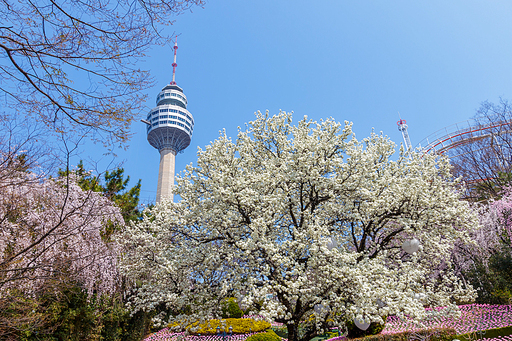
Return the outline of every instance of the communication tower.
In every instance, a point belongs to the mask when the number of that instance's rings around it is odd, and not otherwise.
[[[412,150],[412,146],[408,133],[407,129],[408,127],[406,124],[406,120],[401,119],[397,122],[398,128],[398,130],[402,132],[402,135],[404,140],[406,151],[408,151]]]
[[[158,203],[165,199],[173,200],[173,193],[175,166],[175,156],[189,146],[193,132],[194,122],[193,116],[187,109],[187,99],[182,89],[175,83],[175,73],[177,65],[176,60],[176,55],[178,47],[176,41],[174,47],[174,56],[172,82],[164,87],[158,94],[156,98],[156,107],[151,110],[147,116],[147,120],[142,121],[147,124],[147,138],[149,143],[160,152],[160,161],[156,202]]]

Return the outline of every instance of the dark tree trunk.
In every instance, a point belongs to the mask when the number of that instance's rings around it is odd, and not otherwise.
[[[290,341],[299,341],[299,337],[298,332],[299,322],[297,321],[289,321],[287,325],[288,339]]]

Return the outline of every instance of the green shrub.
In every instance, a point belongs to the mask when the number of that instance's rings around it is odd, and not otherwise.
[[[237,302],[235,298],[232,297],[224,300],[221,302],[222,318],[241,318],[244,314],[244,313],[239,307]]]
[[[353,320],[350,320],[346,322],[346,326],[348,331],[348,338],[356,338],[374,335],[378,334],[384,329],[385,325],[386,324],[381,324],[374,322],[372,322],[368,328],[369,329],[363,330],[359,329],[354,323]],[[386,320],[385,317],[384,320]]]
[[[462,341],[473,341],[481,336],[477,333],[457,334],[456,330],[452,328],[437,328],[433,329],[423,330],[414,332],[414,334],[425,335],[430,335],[429,341],[451,341],[455,339]],[[382,334],[363,337],[352,341],[360,340],[369,341],[410,341],[410,337],[413,332],[408,331],[400,333],[382,335]],[[512,326],[486,330],[485,330],[482,337],[487,339],[491,339],[505,336],[512,335]]]
[[[87,292],[77,285],[76,285],[61,291],[59,294],[50,291],[41,294],[38,306],[34,308],[44,322],[36,328],[18,335],[19,341],[64,341],[85,340],[92,341],[96,340],[109,341],[140,341],[145,335],[149,333],[152,313],[139,312],[132,317],[120,298],[102,297],[95,295],[88,297]]]
[[[69,340],[71,341],[88,339],[92,341],[101,339],[101,333],[102,325],[101,316],[98,310],[100,303],[96,297],[92,297],[89,302],[87,293],[76,285],[64,289],[59,293],[49,291],[41,294],[38,310],[44,311],[45,324],[30,333],[27,333],[20,339],[25,341],[40,340],[52,341]]]
[[[512,297],[512,273],[510,269],[512,266],[512,256],[510,252],[510,245],[502,245],[490,258],[487,266],[481,261],[477,261],[472,268],[464,273],[464,275],[478,292],[476,303],[483,304],[510,304]]]
[[[246,339],[246,341],[281,341],[281,338],[271,329],[265,332],[253,335]]]
[[[277,327],[273,326],[272,329],[276,334],[282,338],[288,338],[288,334],[287,327],[285,326]]]
[[[101,332],[102,337],[102,341],[140,341],[150,332],[152,323],[151,324],[151,319],[155,312],[150,313],[139,311],[131,317],[129,311],[123,306],[119,307],[113,307],[103,314],[103,328]]]
[[[507,326],[509,327],[505,327],[485,330],[482,336],[484,338],[489,339],[493,339],[505,336],[512,335],[512,326]],[[477,335],[479,338],[479,333],[473,332],[475,333],[470,333],[458,335],[454,338],[461,340],[462,341],[470,341],[475,340]]]
[[[194,335],[212,335],[217,334],[217,327],[220,327],[220,332],[228,332],[231,326],[233,334],[245,334],[251,332],[258,332],[263,331],[271,327],[270,323],[263,320],[256,320],[248,318],[240,319],[242,318],[229,318],[221,320],[214,319],[202,324],[195,323],[186,327],[189,332]],[[173,324],[168,327],[174,327],[178,324]]]
[[[511,289],[499,289],[499,288],[492,291],[491,295],[492,297],[494,302],[498,302],[498,304],[504,305],[511,304],[512,300],[512,294],[510,290]]]
[[[411,334],[421,335],[423,336],[428,335],[430,336],[429,341],[451,341],[457,337],[455,329],[451,328],[437,328],[433,329],[423,330],[413,332],[409,331],[393,334],[387,334],[383,335],[381,334],[365,336],[363,337],[354,339],[354,340],[375,341],[410,341]]]

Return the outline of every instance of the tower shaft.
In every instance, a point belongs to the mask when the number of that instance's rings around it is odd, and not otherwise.
[[[169,199],[173,201],[174,174],[175,172],[175,162],[176,152],[169,148],[164,148],[160,150],[160,160],[158,182],[156,202],[159,203],[164,199]]]

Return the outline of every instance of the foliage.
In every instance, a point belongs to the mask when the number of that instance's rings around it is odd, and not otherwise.
[[[256,334],[249,337],[248,337],[246,341],[281,341],[281,339],[272,329],[269,330],[265,332]]]
[[[269,322],[262,320],[255,320],[251,318],[226,318],[222,319],[212,319],[202,323],[195,322],[185,328],[190,333],[194,335],[213,335],[218,333],[219,331],[228,333],[231,326],[233,334],[245,334],[253,332],[259,332],[267,329],[271,327]],[[175,322],[168,327],[175,329],[179,324]]]
[[[144,104],[146,97],[140,93],[152,83],[147,71],[138,69],[138,61],[151,46],[169,44],[170,38],[162,29],[172,23],[171,17],[196,5],[203,5],[203,0],[170,1],[144,0],[133,2],[128,0],[102,1],[95,0],[56,2],[51,0],[27,1],[3,0],[0,4],[0,43],[0,92],[6,103],[5,107],[17,108],[12,116],[22,113],[58,132],[74,133],[92,129],[99,133],[92,136],[107,143],[124,142],[129,136],[129,127]]]
[[[286,339],[288,338],[288,335],[286,326],[272,326],[272,330],[279,336]]]
[[[64,292],[78,283],[85,289],[88,295],[109,293],[113,294],[119,290],[120,278],[117,268],[117,248],[115,244],[105,242],[102,237],[103,228],[108,225],[115,226],[124,224],[118,208],[102,195],[91,191],[83,191],[76,183],[76,178],[70,176],[57,179],[48,179],[35,174],[24,167],[24,158],[10,158],[11,162],[0,162],[0,227],[0,305],[3,309],[0,319],[5,321],[1,330],[0,338],[21,332],[26,333],[33,331],[48,332],[56,326],[48,323],[49,314],[39,308],[43,303],[42,295],[49,292],[57,294]],[[32,306],[31,311],[25,308]]]
[[[226,299],[221,302],[221,306],[222,312],[221,317],[224,318],[241,318],[244,314],[244,312],[240,309],[239,305],[236,300],[236,298],[231,297]]]
[[[160,303],[178,310],[190,305],[191,314],[171,316],[174,320],[187,319],[191,322],[220,314],[219,299],[235,296],[242,307],[286,325],[290,341],[298,341],[298,325],[309,315],[315,316],[302,338],[306,340],[326,329],[328,321],[338,325],[353,317],[383,324],[382,316],[404,313],[417,319],[426,315],[423,305],[448,306],[442,313],[455,314],[457,310],[452,299],[471,300],[475,292],[455,277],[448,257],[455,241],[470,242],[469,234],[477,225],[476,216],[467,203],[460,201],[447,159],[401,151],[394,157],[395,145],[385,136],[374,134],[360,142],[353,136],[349,122],[342,125],[330,119],[317,123],[304,118],[294,127],[290,114],[284,113],[271,117],[258,113],[255,121],[249,123],[246,131],[240,131],[235,143],[224,134],[200,152],[196,167],[190,165],[177,182],[176,194],[181,197],[180,203],[164,202],[157,206],[140,222],[127,227],[118,240],[126,251],[121,262],[122,273],[143,283],[130,305],[135,310],[150,310]],[[400,245],[413,237],[421,241],[423,247],[412,255],[402,252]],[[167,322],[155,318],[155,324]]]
[[[472,332],[474,333],[467,333],[465,334],[457,335],[456,338],[462,341],[472,341],[478,338],[476,337],[480,335],[480,338],[485,337],[485,339],[499,339],[500,337],[512,335],[512,326],[507,326],[509,327],[505,327],[489,329],[485,330],[483,334]]]
[[[500,249],[497,253],[490,255],[487,259],[482,253],[482,257],[475,260],[474,266],[463,273],[466,279],[477,289],[478,295],[476,302],[482,304],[510,304],[512,301],[512,284],[511,279],[512,259],[510,255],[510,250],[506,250]]]
[[[44,330],[47,332],[53,331],[53,326],[48,326],[48,316],[44,312],[38,311],[39,303],[37,299],[25,296],[21,293],[12,290],[7,296],[5,293],[0,298],[0,336],[2,340],[18,340],[21,336],[30,334],[37,330]]]
[[[118,296],[111,297],[95,295],[91,296],[84,290],[76,285],[61,292],[48,291],[41,295],[39,304],[32,309],[38,309],[38,314],[45,317],[45,322],[37,328],[27,331],[22,334],[18,333],[17,337],[25,341],[40,340],[54,341],[75,340],[140,341],[149,331],[149,319],[141,312],[132,317]]]
[[[85,191],[101,192],[119,208],[126,223],[130,221],[135,221],[141,218],[141,213],[138,208],[141,185],[140,178],[135,186],[127,190],[130,179],[129,175],[124,180],[124,168],[118,168],[112,171],[105,171],[102,182],[99,176],[93,175],[92,171],[86,171],[81,160],[75,170],[71,171],[76,177],[77,184]],[[60,170],[58,176],[64,177],[71,172]],[[113,232],[112,230],[109,235]]]
[[[380,334],[367,336],[360,338],[354,340],[379,341],[409,341],[413,340],[418,341],[424,340],[427,341],[451,341],[457,338],[458,336],[455,330],[451,328],[440,327],[440,328],[425,329],[413,331],[405,331],[397,333],[389,334]]]
[[[338,336],[339,332],[336,330],[331,329],[326,331],[323,333],[325,334],[317,335],[311,340],[322,340],[331,339]],[[286,339],[288,339],[288,334],[286,326],[272,326],[272,330],[280,337]],[[300,335],[302,335],[305,331],[300,325],[298,329],[299,336]],[[340,336],[344,338],[346,337],[342,336]]]
[[[477,303],[498,304],[510,304],[512,288],[512,189],[508,188],[502,193],[502,197],[498,200],[480,204],[480,216],[481,228],[472,234],[477,244],[473,245],[458,246],[453,254],[454,262],[460,269],[461,276],[475,287],[478,291]]]
[[[372,322],[368,328],[369,329],[363,330],[359,329],[354,323],[354,322],[350,320],[345,322],[346,327],[348,332],[347,337],[350,338],[356,338],[373,335],[379,334],[384,328],[386,323],[382,323]]]
[[[41,335],[41,333],[34,334],[34,339],[44,338],[46,336],[48,340],[81,340],[85,339],[92,340],[100,340],[102,325],[101,316],[96,306],[101,304],[101,302],[96,302],[97,297],[93,297],[90,303],[87,302],[87,292],[82,290],[79,287],[75,286],[57,295],[50,292],[45,294],[41,308],[45,310],[50,317],[50,322],[58,327],[48,335]]]

